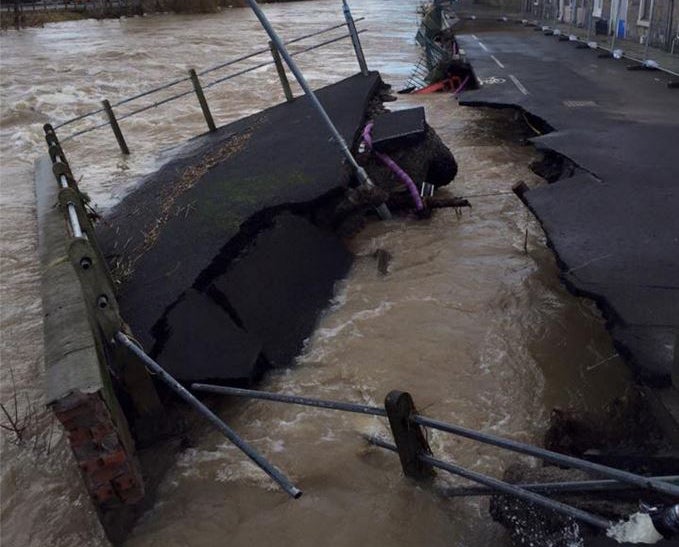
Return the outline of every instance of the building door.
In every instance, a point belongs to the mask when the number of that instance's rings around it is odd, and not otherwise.
[[[609,35],[616,31],[616,36],[619,38],[624,38],[626,34],[626,27],[628,0],[612,0],[611,5],[609,19],[610,23],[609,28]]]

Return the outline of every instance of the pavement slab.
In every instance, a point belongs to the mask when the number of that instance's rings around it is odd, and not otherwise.
[[[648,385],[669,386],[679,330],[679,91],[667,87],[667,75],[657,72],[627,70],[628,61],[600,58],[597,50],[576,48],[576,44],[515,25],[509,30],[458,34],[457,39],[482,86],[462,94],[460,104],[474,106],[515,107],[540,119],[549,130],[531,140],[536,147],[566,156],[579,167],[573,176],[527,191],[525,201],[540,221],[559,260],[564,281],[574,292],[594,299],[601,307],[619,351]]]
[[[182,381],[205,379],[246,382],[256,379],[263,364],[288,365],[313,327],[317,316],[332,296],[333,283],[345,275],[352,261],[339,238],[305,220],[316,203],[345,191],[353,176],[324,124],[304,95],[191,140],[167,165],[147,178],[99,223],[97,236],[119,285],[118,298],[122,316],[144,348]],[[366,76],[357,75],[317,91],[317,96],[350,146],[362,131],[368,105],[380,89],[380,74],[373,72]],[[306,285],[292,285],[294,279],[305,280]],[[299,215],[288,219],[288,211]]]

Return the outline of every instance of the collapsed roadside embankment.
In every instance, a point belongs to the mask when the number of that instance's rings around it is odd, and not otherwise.
[[[634,401],[618,402],[623,411],[601,424],[579,410],[567,416],[557,410],[545,442],[547,448],[641,473],[662,474],[667,463],[675,470],[677,462],[671,451],[679,441],[678,349],[679,317],[679,267],[676,235],[678,200],[670,134],[679,130],[679,99],[657,79],[640,72],[632,73],[583,47],[577,54],[559,42],[506,22],[478,27],[471,21],[469,34],[457,33],[460,50],[473,67],[480,89],[465,91],[459,103],[466,106],[516,109],[536,134],[528,141],[545,155],[532,168],[550,184],[533,187],[517,185],[517,194],[540,222],[561,270],[560,278],[572,293],[594,300],[601,311],[618,353],[628,362],[636,377],[638,388]],[[491,506],[492,516],[512,528],[514,544],[569,541],[564,532],[568,527],[527,508],[522,503],[498,497]],[[590,507],[618,519],[631,498],[617,493],[605,495],[565,496],[563,500],[581,507]],[[565,474],[556,469],[511,468],[505,478],[511,482],[537,482],[579,479],[578,474]],[[611,439],[613,431],[625,433]]]
[[[332,297],[334,283],[345,275],[352,261],[338,234],[347,235],[359,228],[366,213],[384,202],[391,207],[413,205],[399,197],[404,184],[391,172],[375,164],[368,153],[361,159],[376,184],[373,189],[359,186],[336,145],[326,137],[326,129],[306,97],[300,97],[193,140],[175,159],[148,178],[108,214],[98,229],[98,237],[118,285],[121,315],[142,345],[180,381],[225,381],[248,384],[256,380],[266,368],[289,366],[310,334],[320,311]],[[346,141],[357,146],[367,119],[379,113],[386,89],[377,72],[353,77],[318,91],[318,95]],[[410,158],[407,169],[419,185],[428,176],[434,186],[448,184],[458,170],[451,153],[425,124],[422,110],[417,141],[391,154]]]

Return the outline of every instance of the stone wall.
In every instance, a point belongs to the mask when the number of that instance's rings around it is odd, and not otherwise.
[[[650,29],[650,45],[664,49],[669,49],[671,46],[672,39],[679,31],[679,5],[675,5],[672,10],[673,0],[655,0],[652,22]],[[642,44],[649,32],[649,26],[646,24],[639,24],[639,13],[642,2],[649,2],[650,5],[651,0],[629,0],[627,15],[627,27],[626,38]],[[679,51],[679,45],[677,45],[674,52]]]

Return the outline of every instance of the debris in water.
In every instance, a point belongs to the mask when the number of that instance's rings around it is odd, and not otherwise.
[[[622,521],[610,528],[607,532],[607,536],[613,538],[618,542],[653,544],[664,538],[654,527],[651,517],[647,514],[643,513],[635,513],[626,521]]]

